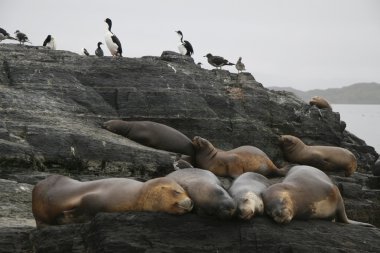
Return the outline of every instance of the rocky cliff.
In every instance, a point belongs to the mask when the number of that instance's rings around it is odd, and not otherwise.
[[[174,127],[190,137],[197,135],[207,138],[218,147],[226,149],[248,144],[256,146],[265,151],[277,165],[281,166],[285,161],[278,145],[278,135],[291,134],[300,137],[305,143],[340,146],[350,149],[358,159],[359,170],[352,178],[344,178],[339,175],[332,176],[344,195],[348,217],[380,225],[379,178],[370,175],[371,167],[378,157],[377,153],[363,141],[345,130],[345,123],[340,121],[339,113],[317,109],[308,105],[290,93],[267,90],[249,73],[233,74],[225,70],[206,70],[198,67],[191,58],[166,51],[159,57],[125,58],[120,59],[87,57],[64,51],[55,51],[37,47],[0,44],[0,203],[0,225],[6,228],[0,231],[0,247],[20,252],[34,249],[40,252],[54,252],[45,248],[56,240],[56,233],[72,235],[77,231],[81,238],[95,238],[91,231],[92,224],[56,227],[41,231],[34,231],[31,210],[31,189],[35,183],[51,173],[60,173],[84,180],[113,176],[132,177],[147,179],[172,172],[176,154],[148,148],[100,128],[100,124],[114,118],[156,121]],[[219,226],[234,226],[234,233],[241,233],[241,228],[257,223],[237,224],[206,221],[193,216],[179,217],[168,217],[159,215],[160,219],[175,223],[179,221],[195,225],[188,225],[188,230],[195,232],[206,226],[212,231],[217,231]],[[329,233],[337,233],[337,224],[312,221],[280,228],[284,232],[316,226]],[[258,229],[243,235],[261,245],[278,239],[268,231],[268,238],[257,236]],[[160,224],[151,227],[144,243],[152,245],[150,235],[165,240],[167,233],[160,234]],[[355,228],[356,233],[370,237],[380,238],[377,229]],[[269,231],[278,228],[262,217],[258,222]],[[155,214],[135,214],[138,222],[155,218]],[[208,252],[221,248],[210,238]],[[80,247],[76,252],[94,251],[94,245]],[[326,251],[343,250],[347,248],[326,245]],[[355,236],[345,238],[358,246],[365,238],[355,241]],[[99,215],[100,222],[107,226],[108,216]],[[373,247],[362,247],[367,251],[380,249],[378,243]],[[114,237],[110,232],[102,247],[107,248],[107,242]],[[291,251],[293,243],[290,238],[285,244]],[[220,232],[222,239],[229,234],[228,230]],[[352,233],[350,229],[339,225],[339,229]],[[298,233],[294,240],[302,240],[302,233]],[[159,251],[153,245],[150,251]],[[314,245],[321,242],[315,237]],[[175,252],[177,248],[172,248],[167,252]],[[242,240],[231,243],[237,246]],[[24,244],[16,243],[23,238]],[[31,231],[33,236],[26,240]],[[142,246],[141,251],[148,250]]]

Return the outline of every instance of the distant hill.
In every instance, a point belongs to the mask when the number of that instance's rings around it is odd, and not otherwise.
[[[321,96],[328,100],[331,104],[380,104],[380,84],[376,83],[358,83],[340,88],[332,88],[323,90],[317,89],[306,91],[302,91],[289,87],[269,87],[269,89],[276,90],[283,90],[287,91],[292,92],[296,95],[304,100],[304,101],[309,102],[310,98],[314,96]]]

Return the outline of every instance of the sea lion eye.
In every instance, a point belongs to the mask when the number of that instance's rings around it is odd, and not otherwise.
[[[245,198],[243,201],[243,203],[247,203],[248,202],[248,198]]]
[[[182,193],[180,191],[174,190],[174,195],[180,195]]]

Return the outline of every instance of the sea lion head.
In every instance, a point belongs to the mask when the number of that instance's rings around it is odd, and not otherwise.
[[[237,200],[237,215],[238,215],[240,219],[248,220],[252,218],[256,213],[261,214],[263,214],[264,209],[264,205],[262,199],[254,193],[252,192],[247,192],[246,194]]]
[[[212,149],[214,148],[212,144],[207,140],[198,136],[195,136],[192,140],[193,148],[194,146],[195,150],[202,150],[212,148]]]
[[[106,122],[105,121],[102,125],[102,129],[103,128],[109,131],[114,132],[118,129],[120,124],[121,120],[110,120]]]
[[[309,102],[309,103],[312,107],[313,105],[321,109],[331,109],[331,106],[327,100],[320,96],[314,96],[314,98],[313,96]]]
[[[298,138],[294,136],[290,135],[281,135],[279,139],[280,144],[283,148],[287,148],[292,147],[298,144],[303,142]]]
[[[198,214],[202,216],[204,215],[211,216],[215,216],[221,219],[229,219],[233,217],[236,211],[236,204],[234,200],[230,196],[221,186],[216,186],[211,189],[209,185],[200,185],[197,191],[197,194],[203,194],[197,201],[203,203],[198,206],[196,206]]]
[[[183,188],[173,180],[169,178],[156,178],[146,182],[145,190],[143,194],[144,196],[139,200],[144,202],[142,204],[144,210],[164,212],[175,214],[183,214],[192,210],[193,206],[193,201],[189,197]]]
[[[215,197],[218,198],[217,204],[215,212],[216,216],[220,218],[221,219],[227,219],[232,218],[236,211],[236,205],[235,201],[231,198],[227,192],[221,189],[220,189],[216,191]]]
[[[282,187],[275,187],[280,185],[274,185],[268,188],[268,190],[263,193],[263,199],[266,213],[271,217],[278,223],[282,224],[286,224],[290,222],[293,218],[294,214],[294,209],[293,202],[290,195],[288,191]]]

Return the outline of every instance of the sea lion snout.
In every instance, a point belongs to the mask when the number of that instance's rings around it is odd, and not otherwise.
[[[192,143],[194,146],[198,146],[199,144],[199,140],[202,138],[198,136],[195,136],[194,138],[193,136]]]
[[[293,215],[290,209],[285,207],[283,208],[278,208],[274,209],[271,213],[271,215],[276,222],[282,224],[286,224],[290,222],[292,220],[293,216]]]
[[[234,201],[227,201],[223,203],[219,206],[218,215],[218,217],[221,219],[228,219],[234,216],[234,215],[236,211],[237,210],[236,205]]]
[[[192,210],[194,205],[192,200],[190,198],[186,198],[182,200],[176,204],[181,208],[182,208],[187,212],[191,211]]]

